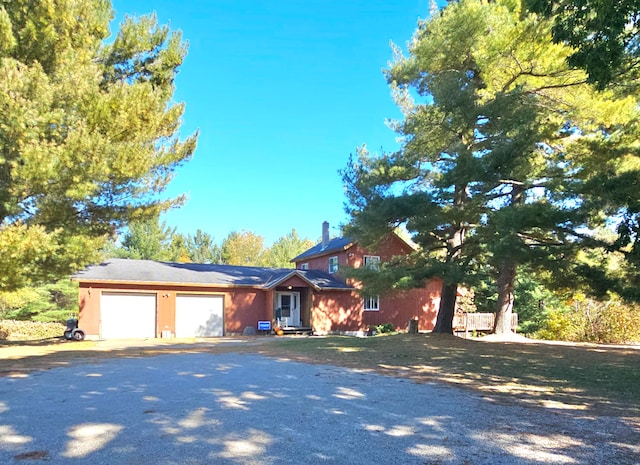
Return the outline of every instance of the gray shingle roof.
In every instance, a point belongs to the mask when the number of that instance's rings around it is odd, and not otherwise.
[[[227,287],[251,287],[268,289],[273,288],[293,276],[298,276],[317,289],[334,289],[347,290],[353,288],[334,276],[319,270],[299,270],[279,268],[249,267],[225,265],[164,262],[148,260],[118,259],[111,259],[101,264],[90,266],[72,276],[74,280],[89,282],[146,283],[156,283],[203,286],[207,285]]]
[[[297,262],[317,256],[325,255],[331,253],[345,250],[351,246],[354,242],[352,239],[341,237],[329,240],[329,241],[324,248],[322,243],[317,244],[301,254],[292,259],[291,262]]]

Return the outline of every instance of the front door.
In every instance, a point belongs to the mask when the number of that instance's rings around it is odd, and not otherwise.
[[[300,292],[279,292],[277,295],[277,304],[279,319],[280,324],[285,327],[290,326],[294,327],[297,326],[301,326],[300,317]]]

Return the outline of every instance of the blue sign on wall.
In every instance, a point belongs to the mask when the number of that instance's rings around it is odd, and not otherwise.
[[[258,321],[258,327],[257,329],[261,331],[270,331],[271,329],[271,322],[269,321]]]

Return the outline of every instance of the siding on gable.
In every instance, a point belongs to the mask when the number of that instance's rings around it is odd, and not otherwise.
[[[308,263],[308,269],[313,270],[320,270],[328,273],[329,262],[329,258],[336,256],[338,257],[338,271],[346,266],[350,266],[348,258],[348,252],[351,248],[346,251],[335,251],[328,254],[313,258],[304,260],[304,261],[296,263],[296,268],[300,269],[302,263]]]
[[[306,281],[301,278],[297,276],[293,276],[279,284],[279,287],[283,286],[302,287],[308,287],[309,285]]]
[[[393,235],[381,245],[379,249],[374,251],[372,250],[365,249],[355,244],[349,251],[353,254],[350,258],[351,266],[357,268],[364,266],[364,255],[370,255],[379,256],[381,263],[387,262],[395,256],[405,255],[411,253],[412,251],[411,247],[400,239]]]
[[[296,263],[296,268],[300,269],[301,263],[307,263],[310,269],[322,270],[326,272],[328,270],[329,258],[334,256],[338,256],[339,269],[344,266],[355,268],[363,266],[364,259],[364,255],[372,255],[379,256],[382,262],[389,261],[393,256],[409,254],[414,250],[411,247],[395,235],[391,235],[387,240],[382,243],[379,250],[373,251],[367,250],[355,244],[345,250],[340,250],[331,252],[315,257],[304,259]]]

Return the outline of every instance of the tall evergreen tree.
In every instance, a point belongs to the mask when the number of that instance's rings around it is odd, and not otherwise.
[[[584,188],[594,173],[586,169],[593,147],[610,143],[622,124],[635,113],[631,100],[615,100],[612,95],[595,93],[582,72],[568,69],[565,60],[570,50],[551,43],[550,22],[531,15],[522,15],[517,1],[506,0],[489,3],[465,1],[448,5],[441,14],[420,24],[412,42],[409,57],[398,56],[387,74],[406,118],[396,126],[403,139],[402,149],[396,153],[373,157],[365,152],[343,175],[350,192],[351,216],[350,233],[366,241],[377,240],[392,227],[404,224],[422,248],[406,261],[395,261],[383,268],[382,276],[388,276],[394,285],[420,285],[425,277],[441,274],[444,281],[436,332],[451,332],[457,285],[482,278],[481,270],[489,270],[498,285],[496,332],[508,332],[517,267],[522,264],[549,266],[549,262],[563,260],[568,268],[580,242],[591,239],[579,231],[602,217],[596,203],[583,201]]]
[[[525,5],[531,10],[551,18],[554,22],[553,35],[555,41],[568,44],[574,49],[568,59],[569,65],[584,69],[588,74],[588,79],[601,89],[607,88],[621,95],[637,96],[640,85],[640,2],[633,0],[526,0]],[[625,135],[618,135],[615,143],[596,149],[605,155],[596,159],[597,175],[590,180],[590,197],[600,202],[617,224],[618,237],[614,247],[626,254],[623,273],[602,273],[601,267],[583,266],[582,273],[592,285],[613,290],[628,299],[640,302],[640,218],[640,204],[637,193],[637,187],[640,183],[640,154],[636,145],[637,135],[626,130],[627,141],[621,140]],[[627,157],[620,157],[620,144],[626,145]]]
[[[187,248],[189,256],[192,262],[197,263],[210,263],[217,264],[222,263],[222,253],[221,249],[214,241],[213,237],[199,228],[194,235],[187,235]]]
[[[292,228],[291,232],[281,237],[272,244],[264,253],[264,258],[263,262],[264,266],[280,268],[293,268],[296,266],[290,260],[315,245],[312,240],[300,238],[296,230]]]
[[[0,289],[14,289],[32,282],[64,276],[98,258],[97,253],[106,238],[131,220],[147,218],[179,203],[181,199],[160,200],[158,196],[170,181],[175,168],[190,158],[196,146],[196,134],[181,141],[178,134],[185,105],[173,102],[174,78],[187,50],[180,34],[158,25],[154,16],[126,19],[113,40],[107,41],[112,11],[109,0],[1,0],[0,5],[0,181]]]
[[[574,49],[567,59],[570,65],[584,69],[588,74],[589,80],[602,89],[611,84],[618,84],[621,79],[631,83],[637,79],[639,71],[638,62],[640,55],[640,3],[634,0],[526,0],[525,5],[532,11],[546,15],[554,20],[553,35],[555,41],[569,44]],[[633,91],[637,90],[637,85],[633,85],[628,90]],[[629,79],[629,74],[633,75],[633,80]]]
[[[120,258],[124,258],[165,261],[177,261],[180,254],[180,248],[179,243],[184,240],[180,238],[176,240],[176,230],[167,226],[165,221],[161,222],[157,216],[146,220],[131,222],[128,229],[123,238],[120,247],[115,249],[115,255]]]

